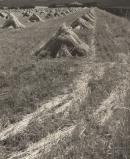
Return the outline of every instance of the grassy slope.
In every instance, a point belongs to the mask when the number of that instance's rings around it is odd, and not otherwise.
[[[89,96],[86,99],[84,103],[80,107],[80,111],[73,110],[68,118],[79,123],[82,121],[85,128],[82,135],[74,135],[71,139],[66,137],[66,140],[60,141],[57,145],[52,147],[51,153],[43,153],[39,159],[45,158],[47,159],[56,157],[57,158],[69,159],[73,158],[76,159],[81,158],[85,159],[88,158],[101,159],[106,159],[112,158],[113,155],[120,157],[120,158],[129,157],[128,151],[130,135],[130,129],[129,125],[130,115],[129,110],[121,108],[122,106],[129,109],[130,102],[128,98],[130,87],[130,83],[129,79],[130,73],[129,64],[122,63],[123,59],[117,58],[117,56],[120,52],[126,55],[127,59],[129,58],[129,31],[129,22],[104,12],[97,10],[98,19],[97,24],[96,36],[97,40],[97,44],[96,61],[98,62],[100,61],[105,62],[104,66],[99,64],[96,66],[104,68],[106,66],[103,77],[96,80],[94,79],[88,84],[91,89]],[[104,101],[110,101],[110,107],[114,102],[118,107],[112,115],[106,108],[102,111],[107,113],[102,116],[104,117],[108,117],[106,124],[102,126],[97,124],[98,117],[94,122],[93,118],[92,113],[101,106]],[[120,93],[116,93],[113,100],[109,99],[118,86],[124,92],[125,96],[124,98]],[[121,38],[120,44],[121,45],[117,47],[114,43],[113,38],[117,37]],[[126,148],[122,154],[121,150],[119,153],[113,150],[119,147]],[[112,34],[108,33],[105,26],[106,24],[110,27]],[[127,88],[121,88],[120,83],[124,84],[127,80]],[[112,63],[106,64],[107,61],[117,62],[112,67]],[[119,99],[117,101],[115,100],[119,95]],[[121,42],[125,40],[125,44]],[[124,27],[123,21],[126,25]],[[109,111],[109,102],[108,105],[108,109]],[[123,105],[121,104],[123,101]],[[113,22],[109,21],[112,20]]]
[[[111,94],[116,91],[116,87],[122,85],[126,82],[128,86],[128,89],[122,88],[122,92],[126,92],[123,97],[118,91],[112,102],[110,98],[111,103],[115,103],[119,108],[123,105],[119,104],[125,100],[123,104],[124,107],[129,107],[129,94],[130,84],[129,78],[130,72],[128,64],[121,64],[120,61],[115,58],[118,53],[123,51],[123,54],[127,55],[128,53],[126,47],[122,51],[118,46],[116,50],[115,45],[111,40],[116,37],[123,38],[127,40],[128,28],[126,27],[129,23],[124,27],[126,34],[126,36],[118,27],[115,33],[115,25],[109,22],[109,17],[113,17],[109,14],[99,11],[96,11],[98,17],[96,35],[97,41],[96,64],[93,63],[86,66],[89,75],[93,74],[93,77],[86,87],[89,89],[89,93],[86,97],[86,100],[80,105],[73,105],[68,111],[66,115],[62,112],[57,115],[52,110],[47,114],[41,114],[38,119],[33,118],[28,127],[24,132],[13,137],[10,137],[1,144],[1,148],[4,152],[5,147],[7,151],[18,151],[23,150],[27,147],[29,143],[36,143],[47,136],[48,134],[56,132],[61,129],[77,124],[77,131],[73,134],[71,138],[67,137],[63,140],[59,140],[56,145],[52,146],[51,152],[44,153],[37,159],[48,159],[52,158],[65,159],[72,159],[70,158],[78,159],[82,157],[84,159],[88,158],[101,159],[110,159],[113,146],[119,146],[121,145],[120,141],[125,141],[128,134],[123,135],[125,124],[127,125],[129,121],[129,112],[127,116],[120,114],[127,111],[122,109],[114,114],[108,123],[102,126],[98,125],[97,121],[93,120],[93,114],[103,103],[105,101],[111,97]],[[72,59],[68,60],[51,60],[49,59],[34,63],[34,59],[29,60],[30,56],[29,54],[27,60],[21,60],[19,65],[16,59],[13,68],[15,69],[11,72],[12,81],[8,76],[8,81],[15,84],[18,82],[17,86],[13,84],[11,92],[15,86],[20,88],[15,93],[12,99],[16,99],[20,101],[17,94],[21,89],[28,91],[29,97],[36,97],[29,94],[33,92],[33,90],[26,88],[32,83],[34,89],[35,87],[34,85],[36,81],[36,88],[33,93],[39,93],[35,96],[39,98],[40,94],[43,93],[42,100],[46,93],[50,93],[46,96],[53,96],[57,91],[56,86],[62,87],[67,85],[72,82],[72,77],[75,77],[80,70],[81,63],[84,64],[84,58],[82,61],[77,59],[75,61]],[[35,42],[40,43],[36,40],[42,38],[41,33],[33,26],[29,29],[25,30],[23,35],[24,39],[32,46],[31,42],[33,41],[33,35],[31,35],[31,29],[36,33]],[[20,50],[20,55],[16,54],[19,58],[26,59],[26,48],[27,44],[24,42],[25,52]],[[121,133],[115,133],[114,128],[116,122],[121,120],[119,129]],[[115,23],[122,26],[122,20],[114,16],[113,20]],[[106,32],[106,23],[110,27],[113,34],[108,33],[108,29]],[[12,68],[12,64],[11,65],[3,66],[5,70],[9,70],[9,67]],[[42,30],[42,24],[38,26],[45,36],[46,32]],[[28,41],[27,37],[27,33],[30,33],[31,41]],[[71,22],[74,17],[66,18],[68,22]],[[50,74],[52,77],[59,79],[52,82],[54,80],[50,78]],[[22,80],[21,85],[19,82],[20,76],[22,76]],[[77,70],[69,73],[68,69]],[[102,77],[98,69],[103,71]],[[84,127],[84,131],[81,134],[82,126]],[[50,20],[47,24],[54,24]],[[14,38],[18,38],[19,33],[15,33],[18,35]],[[128,40],[126,44],[129,48]],[[43,77],[47,77],[44,82]],[[49,85],[51,89],[47,90]],[[7,36],[6,33],[2,33],[2,34]],[[107,23],[103,22],[107,19]],[[11,62],[15,59],[11,58]],[[56,67],[52,69],[52,65]],[[45,70],[41,70],[44,66]],[[66,19],[61,19],[61,22]],[[26,108],[29,108],[29,103]],[[13,36],[12,32],[10,36]],[[69,69],[65,67],[67,65]],[[37,88],[38,84],[40,88]],[[119,95],[120,99],[117,99]],[[50,31],[49,38],[51,35]],[[14,74],[16,75],[14,79]],[[39,85],[39,80],[41,84]],[[45,87],[47,83],[47,87]]]
[[[56,95],[61,94],[65,91],[63,88],[68,89],[68,85],[73,82],[72,81],[76,74],[80,68],[80,63],[78,59],[75,60],[71,59],[46,59],[39,62],[35,58],[32,54],[33,50],[48,41],[56,31],[59,26],[65,21],[68,23],[70,23],[75,19],[83,13],[76,14],[72,14],[72,16],[56,19],[47,20],[46,22],[42,23],[32,24],[24,30],[6,30],[1,29],[0,32],[0,72],[1,70],[0,77],[0,107],[1,129],[8,126],[10,124],[20,120],[23,115],[30,113],[37,108],[37,103],[47,100]]]
[[[91,89],[89,96],[87,97],[85,101],[80,107],[78,112],[72,108],[73,110],[68,118],[78,123],[82,122],[85,128],[83,133],[79,135],[75,135],[71,138],[66,138],[66,140],[61,140],[57,145],[52,147],[51,153],[43,153],[39,159],[45,158],[47,159],[56,157],[57,158],[69,159],[73,158],[76,159],[80,158],[87,159],[85,158],[104,159],[108,159],[115,155],[114,157],[126,158],[125,157],[129,158],[128,150],[130,143],[129,144],[130,134],[130,129],[129,125],[130,119],[129,106],[130,102],[128,96],[130,89],[130,83],[129,78],[130,74],[129,59],[129,51],[130,47],[129,42],[129,26],[130,24],[127,20],[116,17],[103,11],[97,10],[97,23],[96,42],[97,46],[96,59],[97,62],[101,61],[106,64],[102,66],[98,64],[97,67],[106,67],[102,78],[100,79],[90,81],[89,86]],[[100,126],[101,119],[97,125],[98,117],[94,122],[92,114],[95,110],[100,108],[101,105],[106,102],[106,107],[104,107],[103,116],[102,118],[106,117],[105,125]],[[126,148],[124,152],[113,150],[119,147]],[[111,106],[113,102],[117,106],[114,111],[111,112]],[[119,37],[119,45],[115,44],[114,40]],[[107,61],[116,62],[112,67],[112,63],[107,64]],[[127,88],[121,88],[125,82]],[[123,57],[117,57],[123,52]],[[120,93],[116,89],[116,87],[119,87]],[[110,29],[106,30],[106,24]],[[126,57],[128,63],[123,59]],[[115,98],[111,102],[111,97]],[[117,91],[114,96],[113,92]],[[124,92],[124,98],[122,93],[120,92]],[[109,107],[106,109],[107,105]]]
[[[130,25],[129,21],[123,18],[118,17],[109,13],[105,11],[102,11],[97,9],[97,17],[99,18],[96,20],[100,22],[98,23],[97,24],[96,42],[97,48],[97,61],[114,61],[123,62],[123,57],[125,60],[130,54],[130,44],[129,40],[130,36]],[[129,61],[126,62],[130,63],[130,59],[126,59]]]

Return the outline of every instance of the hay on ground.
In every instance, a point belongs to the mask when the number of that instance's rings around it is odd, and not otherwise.
[[[7,17],[7,19],[3,25],[2,28],[5,28],[12,27],[16,29],[17,28],[25,28],[25,24],[24,26],[17,18],[14,14],[10,13],[9,13]]]
[[[43,21],[38,15],[33,13],[32,16],[30,16],[29,20],[32,22],[36,22]]]
[[[54,58],[64,56],[64,57],[69,56],[83,56],[88,54],[89,50],[89,48],[87,44],[86,44],[81,40],[79,38],[76,33],[73,32],[71,27],[66,26],[66,24],[63,24],[59,29],[57,33],[55,35],[48,43],[36,51],[35,54],[36,55],[40,57],[44,57],[49,56]]]

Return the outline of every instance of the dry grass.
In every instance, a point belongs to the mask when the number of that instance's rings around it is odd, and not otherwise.
[[[61,139],[59,138],[58,142],[51,145],[49,152],[44,149],[40,151],[41,156],[37,157],[39,159],[46,158],[44,159],[55,158],[60,158],[64,159],[69,158],[75,158],[77,159],[81,157],[85,159],[85,158],[89,158],[93,157],[97,159],[102,158],[111,158],[113,154],[113,148],[120,146],[126,146],[126,141],[128,138],[128,130],[126,133],[125,127],[126,129],[129,119],[129,113],[127,114],[121,115],[122,110],[114,113],[114,118],[111,118],[110,124],[106,124],[103,126],[98,126],[96,119],[95,121],[92,114],[95,110],[99,108],[100,104],[104,101],[108,99],[112,91],[116,89],[120,82],[127,79],[127,81],[129,76],[128,72],[130,71],[127,66],[123,64],[119,65],[110,63],[106,64],[96,64],[91,73],[94,79],[90,80],[88,85],[90,92],[83,103],[76,108],[74,104],[69,110],[67,116],[62,113],[56,114],[53,109],[50,113],[45,115],[41,114],[38,118],[34,118],[34,121],[30,122],[28,129],[24,133],[14,137],[15,138],[9,138],[3,142],[6,146],[8,151],[10,150],[15,152],[16,150],[22,152],[19,150],[24,150],[30,142],[30,146],[34,142],[36,147],[38,146],[37,143],[43,144],[41,139],[43,138],[47,139],[49,137],[48,134],[52,134],[66,128],[76,124],[78,125],[75,130],[76,131],[71,132],[71,137],[66,136],[65,138]],[[129,91],[127,91],[125,98],[123,97],[126,102],[125,107],[129,106]],[[99,71],[95,71],[98,66],[102,71],[102,75],[99,75]],[[118,122],[120,119],[120,125],[118,125],[114,122]],[[128,155],[126,150],[124,155]],[[51,144],[51,138],[49,139],[49,140]],[[118,96],[119,94],[115,94]]]
[[[37,65],[23,66],[22,65],[20,69],[16,68],[15,68],[11,74],[2,79],[1,80],[1,91],[6,91],[4,97],[1,95],[1,113],[0,111],[1,117],[1,129],[8,126],[10,124],[14,123],[19,120],[20,120],[23,115],[26,114],[30,113],[35,110],[36,110],[37,106],[37,102],[44,100],[51,99],[49,98],[58,95],[56,94],[61,94],[65,91],[61,89],[67,87],[68,87],[76,73],[79,65],[77,59],[77,63],[76,61],[72,64],[73,61],[70,59],[69,61],[61,60],[63,61],[59,61],[45,60],[47,61],[37,63]],[[3,108],[5,107],[6,109]]]
[[[44,153],[38,158],[42,159],[44,157],[45,159],[54,158],[63,158],[61,159],[73,158],[77,159],[81,157],[84,159],[87,158],[92,158],[92,157],[97,159],[102,158],[112,158],[114,148],[121,146],[123,149],[123,146],[126,147],[126,140],[129,136],[128,131],[124,132],[127,127],[128,129],[128,122],[129,114],[128,112],[127,116],[119,114],[122,112],[118,112],[114,113],[114,119],[111,119],[111,120],[110,124],[105,124],[104,126],[100,126],[98,125],[96,119],[94,122],[92,114],[98,107],[102,101],[105,101],[116,87],[118,83],[114,81],[122,81],[122,76],[123,70],[121,69],[127,69],[127,65],[118,65],[118,66],[106,65],[106,71],[105,69],[106,74],[102,75],[105,77],[105,76],[108,72],[108,70],[110,74],[108,74],[109,78],[104,79],[104,78],[96,80],[101,84],[95,84],[95,86],[93,90],[91,87],[91,92],[84,102],[80,107],[80,111],[76,112],[73,108],[73,111],[69,112],[70,113],[68,117],[69,118],[70,118],[78,123],[81,121],[83,122],[84,128],[82,132],[82,128],[81,123],[79,127],[80,133],[76,135],[74,133],[71,139],[58,142],[57,146],[53,147],[51,152],[45,153]],[[119,119],[122,124],[120,126],[115,124],[119,123],[118,122]],[[108,84],[109,82],[111,83],[112,87],[110,89]],[[128,150],[126,150],[125,154],[128,158]],[[129,77],[124,75],[124,79],[129,79],[127,78]],[[103,87],[106,85],[107,89]],[[127,96],[123,99],[126,100]],[[123,153],[121,155],[124,157]],[[112,80],[114,83],[111,82]],[[119,96],[119,94],[116,95]],[[120,143],[123,142],[123,144]],[[128,105],[129,101],[127,104]],[[119,130],[117,131],[114,130]]]

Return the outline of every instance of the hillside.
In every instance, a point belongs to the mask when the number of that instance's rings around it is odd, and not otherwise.
[[[46,19],[44,15],[40,15],[44,22],[36,22],[32,23],[28,21],[27,17],[20,16],[22,11],[13,11],[19,18],[22,23],[26,25],[26,29],[0,29],[0,155],[1,159],[76,159],[111,159],[111,157],[124,159],[129,158],[130,132],[129,121],[130,123],[130,78],[130,22],[123,18],[118,17],[97,8],[87,9],[82,9],[64,16]],[[73,53],[72,44],[76,43],[79,47],[74,47],[75,52],[82,51],[86,45],[90,51],[86,51],[83,57],[76,56],[63,56],[51,58],[48,50],[54,52],[58,50],[63,51],[63,48],[52,47],[54,40],[62,40],[64,45],[69,53]],[[48,56],[36,56],[37,50],[43,51],[42,53],[46,52]],[[88,18],[90,11],[92,13],[89,24],[83,18]],[[1,17],[0,24],[2,25],[4,20]],[[67,27],[63,27],[65,22]],[[119,148],[123,148],[122,152]]]
[[[75,2],[75,0],[66,0],[65,2],[62,0],[10,0],[12,1],[8,0],[1,0],[0,3],[0,5],[10,6],[13,7],[18,6],[33,5],[33,4],[37,6],[38,5],[48,6],[48,5],[56,3],[56,4],[60,4],[69,3]],[[103,7],[103,6],[114,7],[126,7],[124,6],[128,7],[129,6],[130,8],[130,4],[129,0],[114,0],[116,1],[110,0],[86,0],[88,1],[84,0],[77,0],[77,2],[83,3],[96,2]]]

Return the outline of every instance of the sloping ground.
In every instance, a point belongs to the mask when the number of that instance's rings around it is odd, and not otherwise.
[[[95,159],[104,158],[111,158],[118,153],[124,157],[121,158],[129,157],[127,148],[123,152],[119,151],[119,147],[125,148],[127,143],[126,142],[127,139],[129,142],[128,129],[126,133],[126,125],[129,130],[128,126],[129,126],[125,116],[127,109],[123,104],[127,97],[127,94],[129,90],[129,85],[128,76],[124,77],[125,83],[118,75],[118,81],[116,72],[120,72],[122,68],[126,69],[126,66],[121,65],[116,66],[115,64],[108,64],[107,69],[103,75],[100,79],[90,81],[90,94],[86,98],[85,102],[80,107],[78,111],[76,110],[70,113],[71,119],[75,120],[78,125],[78,130],[72,133],[72,138],[65,140],[60,141],[52,147],[51,151],[48,152],[44,151],[42,155],[38,158],[42,159],[44,157],[49,159],[54,157],[61,158],[75,158],[77,159],[81,157],[85,159],[86,158],[97,158]],[[103,108],[101,112],[100,104],[102,106],[104,102],[109,104],[104,106],[104,110]],[[122,126],[126,119],[127,123],[124,127]],[[95,111],[99,116],[100,118],[96,117]],[[126,136],[121,136],[123,132]],[[119,82],[121,80],[122,88]],[[109,82],[112,87],[108,86]],[[114,148],[117,149],[114,153]],[[121,90],[118,90],[120,86]],[[100,113],[104,115],[100,116]],[[73,110],[77,108],[73,108]],[[124,113],[124,115],[120,114]],[[129,116],[129,112],[127,115]],[[119,130],[120,135],[118,133]],[[108,76],[107,78],[106,73]]]
[[[37,113],[37,116],[40,116],[40,112],[42,113],[44,110],[44,105],[42,109],[41,107],[41,111],[38,110],[38,112],[25,117],[25,119],[23,119],[23,122],[19,122],[18,124],[10,126],[11,127],[7,128],[7,132],[5,129],[1,134],[1,140],[5,139],[4,140],[5,143],[7,138],[8,141],[8,137],[10,137],[11,133],[13,136],[13,133],[16,138],[16,134],[18,134],[20,130],[23,131],[25,128],[25,131],[27,126],[28,128],[28,124]],[[74,90],[72,93],[71,98],[74,100],[71,100],[68,106],[65,103],[65,106],[60,109],[60,108],[55,111],[57,111],[57,115],[58,114],[66,109],[66,107],[67,107],[71,106],[71,103],[77,103],[81,97],[79,96],[80,88],[81,86],[81,91],[85,90],[82,88],[85,88],[84,78],[86,77],[86,78],[88,77],[87,73],[85,77],[82,75],[84,75],[83,68],[85,64],[84,63],[84,59],[81,64],[80,62],[80,68],[82,65],[81,73],[79,75],[80,79],[81,77],[80,82],[78,79],[77,83],[75,80],[73,84],[77,86],[75,86],[76,88],[74,89],[74,87],[72,87]],[[19,129],[21,126],[22,130],[20,129]],[[50,105],[54,106],[52,104]],[[83,80],[83,85],[82,83]],[[52,102],[53,104],[53,101],[51,101]],[[3,141],[2,143],[4,144]],[[26,142],[25,145],[26,147]],[[13,144],[12,146],[14,147]],[[91,41],[93,42],[93,40]],[[93,43],[91,44],[93,45]],[[78,96],[78,100],[77,98]],[[93,50],[93,47],[92,48]],[[88,79],[89,81],[89,78]],[[47,108],[48,110],[48,107]]]
[[[100,10],[96,8],[97,12],[97,21],[99,21],[99,23],[97,23],[96,42],[97,50],[97,56],[96,58],[98,62],[101,61],[103,62],[108,61],[116,61],[120,63],[130,63],[130,58],[129,60],[130,54],[130,32],[130,24],[128,20],[123,18],[118,17],[109,13],[105,11]]]
[[[8,125],[13,124],[21,119],[25,115],[31,113],[37,109],[42,101],[46,102],[52,98],[62,94],[65,92],[69,92],[72,88],[68,87],[72,82],[75,77],[82,71],[81,69],[83,65],[79,58],[74,60],[72,59],[48,59],[41,61],[37,61],[33,55],[33,50],[38,46],[46,42],[56,31],[58,26],[62,24],[64,21],[68,24],[72,22],[72,20],[83,14],[83,12],[78,15],[74,15],[64,18],[60,18],[57,20],[49,20],[44,23],[35,24],[24,30],[0,30],[1,34],[0,39],[0,71],[1,69],[0,78],[0,106],[1,110],[0,112],[1,120],[1,124],[0,129],[6,128]]]
[[[23,125],[19,122],[18,126],[20,129],[14,127],[14,133],[12,130],[9,137],[5,136],[0,139],[4,141],[0,143],[5,146],[6,146],[7,150],[13,152],[11,158],[38,158],[39,154],[43,158],[52,158],[56,157],[61,158],[61,157],[66,158],[74,156],[76,158],[81,156],[84,158],[90,157],[95,155],[99,158],[107,158],[111,155],[114,144],[118,145],[119,144],[116,140],[118,137],[118,133],[116,136],[118,129],[123,129],[124,124],[126,117],[122,112],[128,111],[129,116],[129,107],[128,95],[130,87],[130,83],[129,79],[130,71],[126,65],[122,64],[110,63],[105,64],[90,64],[86,65],[86,69],[81,80],[82,81],[78,80],[77,89],[71,94],[65,95],[64,98],[60,97],[58,98],[62,100],[57,101],[51,105],[49,103],[45,105],[35,113],[28,124],[27,117]],[[123,104],[128,101],[126,105]],[[28,125],[25,125],[27,121]],[[122,133],[126,130],[124,129]],[[125,147],[125,141],[124,144]]]
[[[120,148],[128,147],[130,138],[130,129],[128,124],[130,117],[130,102],[129,98],[130,92],[130,68],[128,62],[130,61],[123,61],[115,57],[121,51],[119,47],[115,48],[115,43],[111,42],[112,36],[111,38],[107,31],[113,31],[112,37],[116,37],[118,32],[114,34],[113,24],[106,22],[104,18],[105,17],[113,16],[103,12],[102,17],[101,15],[102,11],[96,9],[94,13],[96,17],[96,22],[94,28],[90,34],[83,34],[85,30],[76,30],[76,33],[85,41],[90,40],[88,43],[91,49],[93,55],[91,59],[83,58],[75,62],[81,64],[77,66],[78,70],[73,76],[77,75],[70,83],[67,87],[70,87],[71,91],[68,92],[54,98],[47,103],[39,104],[41,106],[35,112],[24,116],[23,120],[11,125],[5,129],[1,131],[0,136],[1,159],[54,159],[52,158],[61,159],[80,159],[78,158],[87,159],[108,159],[119,157],[123,159],[129,158],[128,150],[120,151]],[[101,43],[106,32],[108,43]],[[108,48],[108,45],[111,50],[109,56],[104,47]],[[124,50],[123,54],[129,59],[129,53]],[[114,21],[118,22],[118,20],[123,21],[114,16]],[[85,38],[85,35],[92,35],[88,38]],[[104,26],[107,26],[107,30],[104,30]],[[102,40],[101,42],[99,32],[101,35]],[[118,34],[119,37],[123,35],[122,34]],[[70,62],[75,61],[72,58]],[[128,28],[125,28],[127,33]],[[128,21],[126,25],[129,25]],[[110,26],[111,30],[108,29]]]

